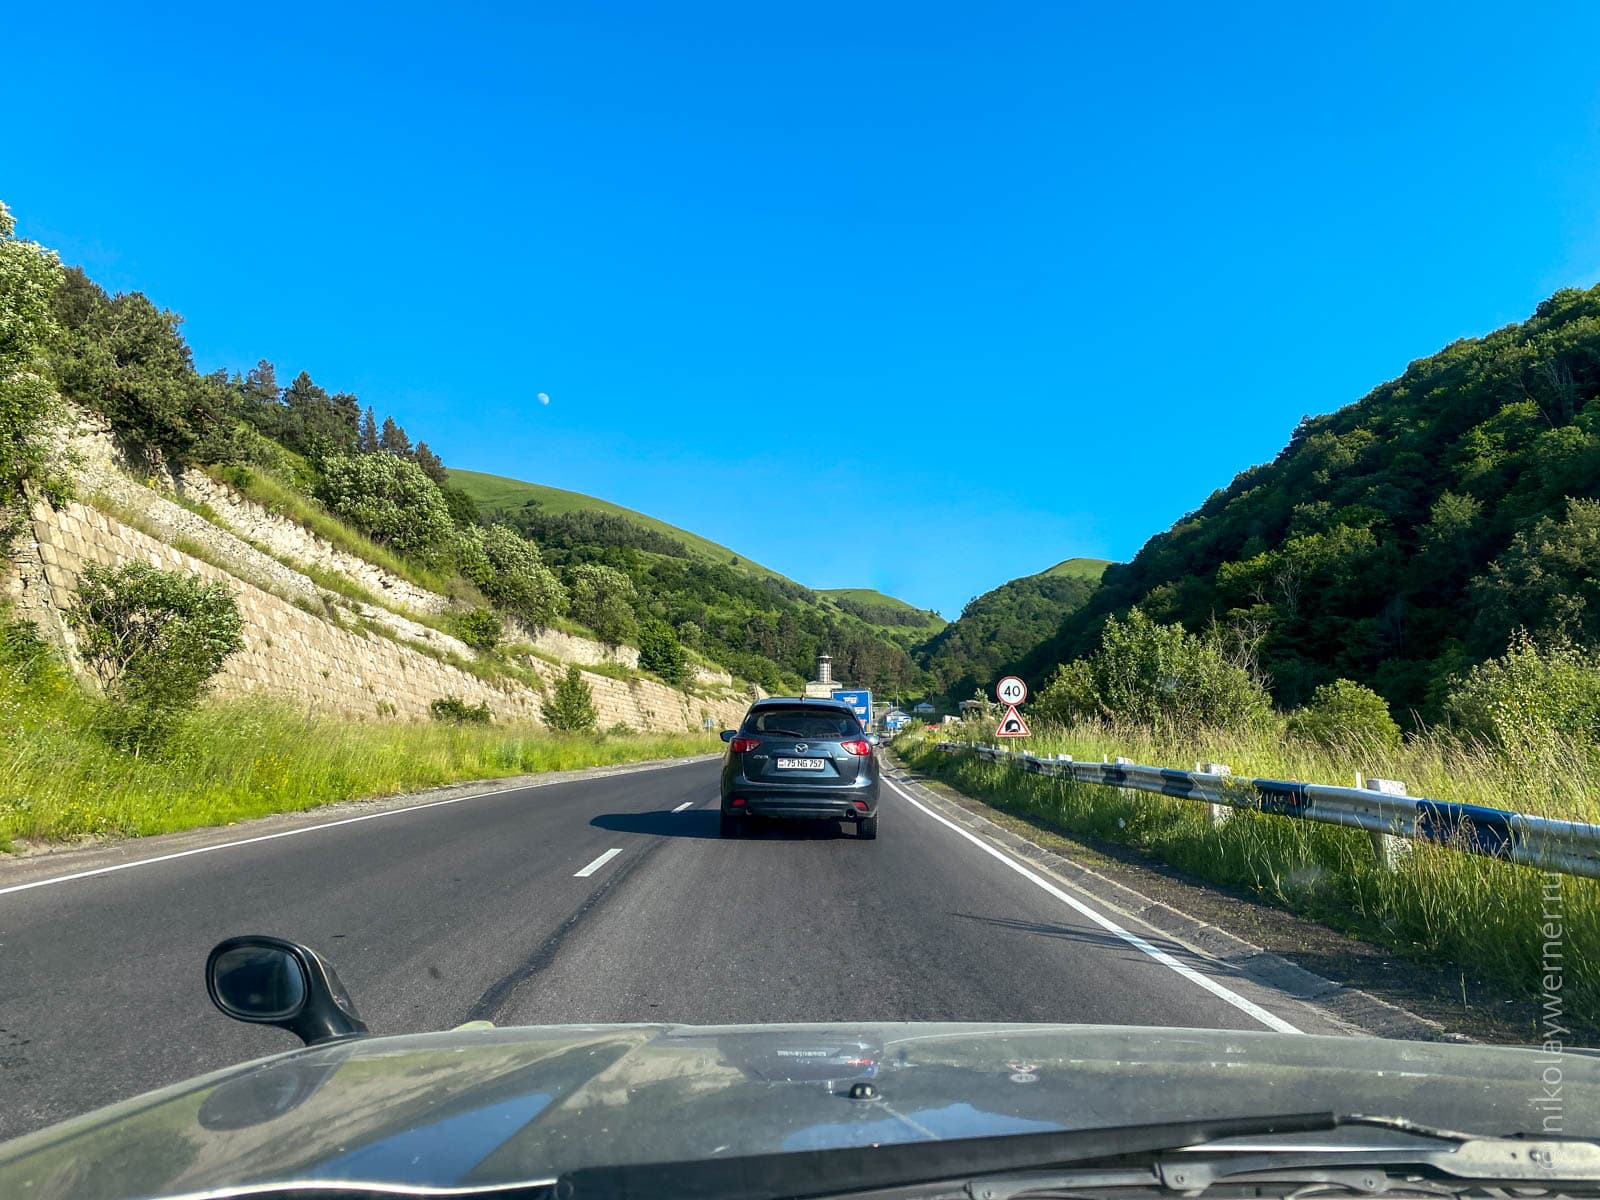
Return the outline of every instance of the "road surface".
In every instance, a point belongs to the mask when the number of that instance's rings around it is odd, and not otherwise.
[[[706,1023],[876,1019],[1072,1021],[1339,1032],[1319,1011],[1120,921],[1068,886],[941,818],[935,800],[905,781],[884,785],[879,840],[860,841],[827,825],[765,827],[747,840],[718,839],[717,763],[704,761],[483,794],[358,818],[309,813],[288,824],[206,832],[94,850],[0,864],[0,1140],[165,1083],[295,1045],[288,1033],[230,1022],[210,1007],[201,978],[208,948],[232,933],[270,933],[309,943],[334,961],[373,1032],[416,1032],[483,1018],[502,1024],[638,1021]]]

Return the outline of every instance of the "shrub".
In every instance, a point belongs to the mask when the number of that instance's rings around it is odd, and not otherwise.
[[[604,731],[606,736],[623,737],[630,737],[636,735],[636,731],[630,726],[624,722],[617,722]]]
[[[483,531],[480,542],[488,569],[476,582],[491,601],[529,626],[543,628],[564,612],[567,604],[566,592],[559,580],[544,564],[537,547],[507,525],[496,524]]]
[[[1287,731],[1290,736],[1332,749],[1351,745],[1393,748],[1401,743],[1401,732],[1382,697],[1367,687],[1344,678],[1316,688],[1309,704],[1290,716]]]
[[[1177,624],[1158,624],[1134,607],[1125,621],[1109,618],[1102,633],[1100,650],[1091,657],[1064,664],[1040,693],[1036,712],[1064,724],[1086,719],[1122,720],[1144,725],[1240,727],[1259,723],[1271,715],[1270,699],[1260,678],[1247,666],[1226,653],[1215,638],[1192,635]]]
[[[502,619],[490,609],[481,607],[457,615],[454,620],[455,633],[463,643],[478,651],[492,650],[501,638],[504,626]]]
[[[490,709],[486,702],[473,706],[468,705],[458,697],[448,696],[435,699],[430,704],[430,714],[434,720],[456,724],[489,724],[492,716]]]
[[[228,656],[242,647],[242,623],[235,601],[226,586],[132,562],[113,569],[92,563],[85,565],[67,618],[77,637],[79,655],[100,681],[106,704],[102,714],[104,730],[116,744],[129,748],[159,745],[185,711],[195,705]]]
[[[572,617],[591,629],[603,644],[613,648],[637,637],[637,629],[633,607],[636,600],[636,591],[631,578],[617,569],[597,564],[582,564],[571,569],[568,578]]]
[[[671,684],[681,685],[688,677],[688,660],[685,651],[670,627],[663,621],[653,620],[646,623],[641,630],[639,653],[639,666],[656,674]]]
[[[323,461],[318,496],[333,514],[351,523],[376,540],[428,567],[438,567],[448,556],[454,542],[455,529],[441,491],[415,463],[387,454],[367,455],[331,455]]]
[[[1521,629],[1512,636],[1506,655],[1476,665],[1450,689],[1445,708],[1462,732],[1509,749],[1548,742],[1553,735],[1575,739],[1592,746],[1600,742],[1600,653],[1561,642],[1541,648]]]
[[[544,703],[542,711],[546,724],[553,730],[572,732],[593,730],[598,716],[594,703],[591,689],[576,666],[570,666],[554,690],[552,698]]]
[[[0,203],[0,548],[21,525],[21,506],[17,503],[24,481],[41,480],[49,473],[49,431],[64,415],[59,399],[44,376],[46,349],[59,335],[51,301],[64,275],[53,252],[14,237],[14,220],[4,205]]]

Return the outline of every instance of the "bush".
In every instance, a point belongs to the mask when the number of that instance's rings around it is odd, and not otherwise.
[[[104,730],[114,742],[127,748],[158,745],[171,731],[182,714],[196,704],[228,656],[243,647],[242,624],[235,601],[226,586],[132,562],[116,568],[86,563],[67,617],[77,637],[78,654],[100,681],[106,704],[102,715]]]
[[[475,650],[482,651],[492,650],[500,640],[504,627],[502,619],[490,609],[480,607],[458,615],[454,619],[455,632],[462,642]]]
[[[1350,680],[1340,679],[1316,689],[1309,704],[1289,717],[1287,731],[1290,736],[1332,749],[1353,745],[1392,748],[1400,745],[1401,729],[1390,715],[1386,702],[1374,691]]]
[[[543,704],[543,716],[550,729],[567,732],[580,732],[594,729],[598,715],[593,702],[592,691],[577,666],[570,666],[554,690],[552,698]]]
[[[14,238],[14,220],[4,205],[0,203],[0,549],[21,526],[20,496],[23,483],[49,475],[49,431],[64,415],[59,400],[44,375],[46,349],[59,335],[51,302],[64,274],[54,254],[38,245]]]
[[[330,456],[322,463],[322,478],[316,493],[330,511],[380,542],[426,566],[437,567],[447,559],[455,541],[455,529],[441,491],[415,463],[387,454]]]
[[[496,524],[483,531],[480,541],[487,569],[473,579],[493,603],[533,628],[542,629],[565,611],[567,603],[566,591],[554,574],[544,565],[537,547],[507,525]]]
[[[636,735],[636,731],[630,726],[624,722],[617,722],[604,731],[606,736],[619,737],[631,737]]]
[[[1135,607],[1125,621],[1109,618],[1102,633],[1100,650],[1091,657],[1063,664],[1039,696],[1035,711],[1064,725],[1084,719],[1117,720],[1149,726],[1199,726],[1238,727],[1261,723],[1271,715],[1270,699],[1262,682],[1249,667],[1229,656],[1215,638],[1192,635],[1177,624],[1159,625]]]
[[[486,725],[490,723],[492,714],[486,702],[470,707],[460,698],[451,696],[437,698],[430,703],[430,714],[434,720],[456,724],[479,724]]]
[[[688,660],[685,651],[670,627],[665,622],[653,620],[646,623],[641,631],[639,652],[639,666],[656,674],[671,684],[680,685],[688,678]]]
[[[596,564],[582,564],[571,569],[568,578],[572,617],[592,630],[602,643],[612,648],[637,638],[637,626],[634,615],[636,592],[633,582],[626,574],[614,568]]]
[[[1542,648],[1520,629],[1512,638],[1506,654],[1476,666],[1455,684],[1446,698],[1446,709],[1461,731],[1511,750],[1549,742],[1553,735],[1573,739],[1590,746],[1600,744],[1600,653],[1561,642]]]

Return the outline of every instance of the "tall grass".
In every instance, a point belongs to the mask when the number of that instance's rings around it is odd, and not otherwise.
[[[1559,913],[1564,1010],[1593,1029],[1600,1026],[1600,881],[1561,876],[1418,842],[1390,869],[1380,869],[1365,832],[1241,810],[1215,828],[1206,804],[1028,774],[969,755],[948,756],[935,749],[932,736],[900,739],[896,747],[913,766],[945,779],[962,791],[1062,830],[1139,848],[1201,879],[1249,888],[1302,914],[1386,945],[1402,955],[1480,973],[1522,996],[1539,998],[1544,979],[1547,914]],[[1592,760],[1577,748],[1516,760],[1443,737],[1423,737],[1398,748],[1355,747],[1343,752],[1278,740],[1273,734],[1211,730],[1191,735],[1091,724],[1066,730],[1040,731],[1028,743],[1029,752],[1092,759],[1119,755],[1147,764],[1191,769],[1197,760],[1228,763],[1234,774],[1353,786],[1355,773],[1402,780],[1412,794],[1595,822],[1600,788]]]
[[[307,715],[279,702],[256,701],[207,704],[189,716],[162,754],[142,757],[116,750],[93,733],[94,702],[49,658],[9,652],[0,643],[0,848],[9,848],[15,838],[57,842],[85,835],[141,836],[306,809],[346,799],[393,794],[447,783],[705,753],[721,747],[717,740],[699,733],[565,736],[530,727],[354,722],[334,716]]]

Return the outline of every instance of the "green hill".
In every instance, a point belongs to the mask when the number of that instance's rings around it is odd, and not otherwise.
[[[1152,618],[1200,631],[1214,619],[1248,633],[1281,705],[1302,705],[1318,685],[1343,676],[1382,692],[1397,713],[1437,718],[1452,676],[1505,650],[1513,630],[1524,628],[1537,640],[1600,641],[1600,289],[1564,289],[1539,305],[1528,321],[1449,345],[1336,413],[1304,418],[1273,462],[1250,468],[1140,550],[1131,563],[1109,567],[1093,599],[1025,659],[1032,678],[1047,676],[1056,664],[1093,651],[1105,617],[1137,605]]]
[[[585,494],[490,474],[450,467],[449,483],[467,494],[486,515],[510,515],[534,501],[543,512],[555,515],[574,513],[597,513],[615,516],[683,543],[693,557],[721,564],[737,564],[756,576],[786,580],[785,576],[706,538],[631,509]]]
[[[934,691],[951,704],[970,698],[977,687],[991,692],[996,679],[1015,669],[1022,658],[1059,629],[1066,618],[1084,604],[1094,592],[1107,561],[1074,557],[1039,573],[1009,581],[969,602],[958,619],[912,649],[914,658],[933,678]],[[1036,685],[1043,680],[1028,680]]]
[[[947,624],[935,611],[918,609],[902,600],[868,588],[821,589],[817,594],[829,600],[841,610],[854,616],[888,636],[907,646],[936,634]]]
[[[1081,557],[1075,557],[1064,560],[1038,574],[1045,576],[1061,576],[1084,579],[1098,583],[1107,567],[1113,565],[1109,560]]]

